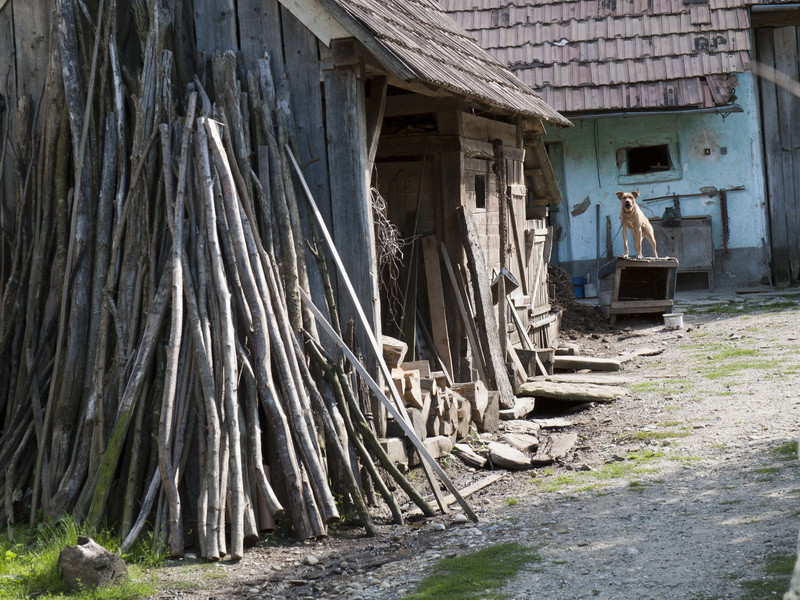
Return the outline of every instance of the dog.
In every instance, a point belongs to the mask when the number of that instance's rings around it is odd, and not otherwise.
[[[624,247],[624,253],[621,257],[628,257],[629,250],[627,230],[630,229],[633,235],[634,245],[637,259],[643,259],[642,248],[642,238],[647,239],[652,248],[654,257],[658,259],[657,249],[653,227],[638,205],[636,201],[639,195],[639,191],[627,192],[620,192],[615,193],[621,202],[621,211],[620,216]]]

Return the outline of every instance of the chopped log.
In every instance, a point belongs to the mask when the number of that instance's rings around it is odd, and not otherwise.
[[[524,453],[508,445],[496,442],[491,442],[488,444],[489,454],[489,458],[493,465],[503,468],[515,470],[528,469],[531,465],[531,459]]]
[[[465,398],[458,396],[457,397],[459,403],[457,412],[458,420],[458,424],[456,434],[456,439],[465,439],[469,434],[472,410],[471,402]]]
[[[409,459],[404,440],[398,437],[391,437],[378,440],[381,446],[390,460],[395,464],[400,465],[404,468],[408,466],[409,462]]]
[[[407,372],[404,378],[405,382],[404,398],[406,406],[410,406],[418,409],[422,409],[424,405],[422,395],[422,391],[419,378],[414,371],[411,373]]]
[[[477,454],[467,443],[455,443],[452,452],[456,456],[461,459],[464,464],[470,467],[477,468],[483,468],[487,462],[486,458]]]
[[[405,356],[408,351],[408,345],[402,341],[383,334],[382,341],[383,357],[388,367],[393,368],[397,367],[402,363]]]
[[[426,439],[427,435],[427,418],[423,409],[411,407],[406,409],[409,416],[409,420],[414,431],[418,438],[422,440]]]
[[[430,364],[428,360],[422,360],[418,361],[404,362],[398,365],[400,368],[407,372],[410,371],[419,371],[419,378],[429,378],[431,373]]]
[[[574,447],[578,439],[578,434],[573,432],[568,432],[564,433],[552,433],[540,440],[540,444],[535,455],[532,460],[533,464],[538,465],[549,464],[566,456]]]
[[[499,406],[499,392],[493,391],[488,392],[488,405],[481,422],[476,423],[480,431],[493,433],[498,430],[500,421]]]
[[[420,378],[420,385],[422,390],[426,391],[434,395],[438,392],[438,386],[436,378],[424,377]]]
[[[563,383],[543,381],[530,381],[520,386],[520,395],[526,397],[547,398],[553,400],[558,400],[574,402],[609,402],[625,396],[630,393],[627,388],[615,386]]]
[[[438,389],[446,389],[449,384],[446,374],[442,371],[433,371],[430,373],[430,377],[435,379]]]
[[[574,355],[569,356],[558,355],[554,357],[554,369],[559,370],[577,370],[588,369],[594,371],[617,371],[621,370],[621,364],[619,359],[587,357]]]
[[[534,410],[535,406],[535,400],[531,397],[524,397],[524,396],[517,399],[515,406],[513,408],[500,410],[500,419],[505,420],[520,419],[526,416]]]

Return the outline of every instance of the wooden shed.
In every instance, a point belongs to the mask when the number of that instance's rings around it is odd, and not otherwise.
[[[407,242],[399,274],[401,313],[417,307],[437,343],[431,344],[457,381],[481,375],[474,365],[478,349],[471,350],[446,268],[456,264],[457,289],[467,289],[468,261],[457,209],[462,206],[467,220],[474,224],[485,265],[481,284],[487,284],[505,268],[510,274],[509,293],[524,329],[531,318],[541,331],[549,323],[545,263],[549,253],[546,206],[558,203],[561,196],[541,139],[545,124],[568,127],[569,123],[481,47],[432,0],[197,0],[166,3],[180,51],[175,60],[178,80],[186,84],[194,73],[204,73],[213,54],[233,50],[247,71],[256,69],[258,60],[268,55],[273,72],[286,72],[303,174],[322,212],[374,330],[402,335],[390,320],[392,298],[385,295],[382,309],[372,203],[378,193],[387,201],[388,216]],[[13,2],[0,11],[0,68],[11,75],[0,80],[0,92],[7,102],[6,114],[16,114],[22,101],[34,106],[43,84],[50,37],[44,35],[52,26],[48,2],[41,0],[24,9]],[[5,204],[10,210],[18,183],[11,160],[5,160]],[[338,302],[345,322],[355,314],[343,289]],[[476,299],[464,298],[470,316],[487,309]],[[440,242],[444,242],[452,264],[439,263]],[[513,321],[511,313],[499,311],[500,326]],[[416,318],[406,331],[416,337]],[[132,22],[120,23],[120,38]],[[540,334],[539,345],[547,345],[546,336]]]

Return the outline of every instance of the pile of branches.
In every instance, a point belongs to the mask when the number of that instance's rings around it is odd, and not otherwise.
[[[184,87],[174,83],[182,67],[170,45],[179,41],[158,1],[135,12],[138,43],[121,52],[115,35],[117,4],[75,17],[70,0],[55,0],[54,49],[43,96],[22,124],[14,146],[17,191],[13,225],[3,232],[11,270],[4,274],[0,339],[4,360],[0,365],[0,516],[10,528],[20,516],[53,518],[69,513],[94,525],[115,527],[128,549],[148,525],[174,556],[193,546],[203,558],[242,557],[244,543],[282,519],[302,539],[326,534],[326,526],[340,518],[339,495],[371,534],[374,530],[367,506],[380,493],[396,521],[403,521],[400,509],[375,460],[427,515],[433,512],[385,456],[362,409],[370,400],[359,396],[342,361],[326,353],[300,298],[311,272],[324,283],[328,311],[338,332],[333,294],[322,250],[302,232],[313,228],[294,191],[298,181],[287,158],[294,130],[286,84],[265,59],[247,74],[232,52],[212,57],[206,78],[190,77]]]

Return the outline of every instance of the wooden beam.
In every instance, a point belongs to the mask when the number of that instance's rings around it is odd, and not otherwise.
[[[324,6],[313,0],[279,0],[281,4],[299,20],[325,45],[329,46],[332,39],[350,37],[350,33]]]
[[[452,286],[467,337],[478,374],[480,379],[485,382],[487,381],[484,355],[479,342],[474,320],[471,313],[466,306],[462,293],[462,287],[458,284],[452,264],[444,242],[440,242],[440,247],[442,258]]]
[[[461,206],[457,209],[461,230],[463,245],[467,255],[467,263],[470,273],[476,306],[476,317],[483,322],[483,326],[478,328],[482,346],[486,353],[487,387],[500,392],[500,405],[507,409],[514,405],[514,395],[505,365],[505,359],[500,342],[500,332],[498,328],[489,282],[486,262],[472,218],[467,213],[465,207]]]
[[[427,293],[430,315],[432,336],[436,351],[444,364],[447,373],[453,374],[453,363],[450,348],[447,324],[447,313],[442,284],[442,277],[437,246],[437,239],[435,235],[422,237],[422,246],[426,280]]]
[[[371,173],[375,160],[379,143],[383,120],[385,112],[387,93],[387,79],[384,75],[380,77],[376,77],[371,80],[371,92],[367,100],[366,113],[367,123],[367,142],[368,172]]]

